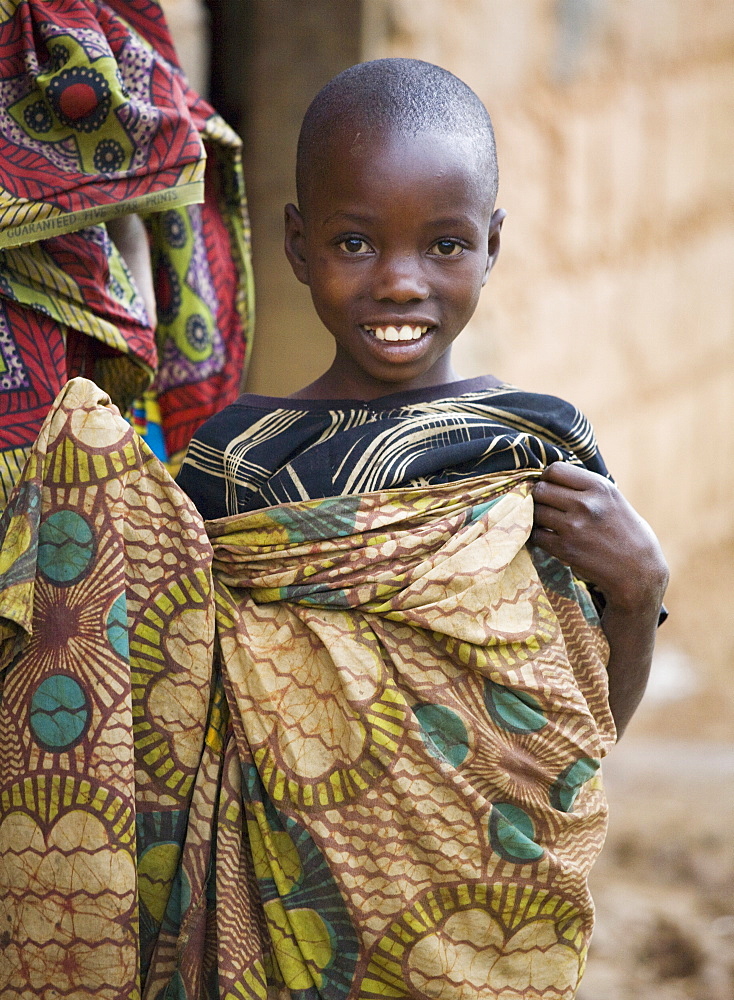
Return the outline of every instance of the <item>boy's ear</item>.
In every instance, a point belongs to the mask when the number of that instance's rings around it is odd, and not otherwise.
[[[486,284],[490,273],[497,259],[500,248],[500,235],[503,223],[506,216],[505,210],[501,209],[496,209],[493,213],[489,226],[488,237],[488,255],[486,267],[483,278],[482,285]]]
[[[285,239],[284,244],[285,252],[296,278],[305,285],[309,284],[307,263],[305,253],[305,240],[303,219],[297,207],[290,203],[285,206]]]

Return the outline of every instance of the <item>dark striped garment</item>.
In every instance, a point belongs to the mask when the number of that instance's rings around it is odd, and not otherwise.
[[[407,485],[430,485],[497,471],[542,468],[557,460],[571,461],[603,475],[608,475],[589,421],[572,405],[554,396],[524,392],[487,376],[450,384],[380,397],[371,401],[287,399],[246,394],[207,421],[194,435],[177,481],[205,518],[212,519],[281,503],[348,494],[358,494]]]

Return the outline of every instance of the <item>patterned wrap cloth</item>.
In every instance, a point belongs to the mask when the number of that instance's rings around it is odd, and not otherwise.
[[[607,647],[587,591],[560,563],[528,549],[534,473],[499,473],[446,484],[284,504],[204,524],[189,500],[97,387],[81,378],[69,383],[50,413],[0,527],[0,934],[0,993],[3,997],[196,998],[418,998],[571,999],[582,972],[594,915],[586,878],[605,836],[606,806],[598,767],[616,737],[605,688]]]
[[[50,406],[68,376],[83,375],[95,380],[124,412],[133,404],[131,416],[159,455],[177,463],[197,425],[238,394],[252,321],[252,295],[248,231],[239,137],[190,89],[177,63],[161,8],[151,0],[4,0],[0,5],[0,510],[4,506]],[[144,217],[149,235],[158,317],[156,331],[122,256],[110,239],[104,222],[131,212]]]

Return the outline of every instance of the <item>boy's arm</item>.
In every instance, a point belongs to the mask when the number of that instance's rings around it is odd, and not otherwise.
[[[651,528],[636,512],[613,483],[597,474],[565,462],[556,462],[546,468],[534,489],[535,525],[529,541],[570,566],[578,577],[594,585],[606,598],[601,623],[610,647],[608,667],[610,708],[620,737],[643,696],[648,679],[660,611],[668,579],[668,568],[657,539]]]

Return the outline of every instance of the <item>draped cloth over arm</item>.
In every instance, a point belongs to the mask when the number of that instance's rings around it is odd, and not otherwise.
[[[2,521],[0,618],[4,679],[0,709],[0,916],[6,944],[0,955],[0,993],[50,998],[63,978],[64,988],[99,997],[318,997],[572,998],[582,970],[594,915],[586,878],[604,837],[606,807],[598,767],[615,737],[606,697],[605,643],[587,593],[562,565],[528,551],[533,473],[501,473],[445,484],[286,504],[206,524],[209,540],[193,507],[90,383],[78,379],[50,413],[26,475]],[[50,609],[64,628],[44,629]]]

